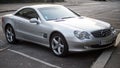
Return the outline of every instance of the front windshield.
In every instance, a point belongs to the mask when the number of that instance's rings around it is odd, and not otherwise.
[[[60,6],[55,6],[57,7],[50,7],[40,8],[39,10],[41,14],[42,14],[46,21],[47,20],[48,21],[49,20],[53,20],[62,19],[69,18],[78,17],[78,15],[70,10],[64,7]]]

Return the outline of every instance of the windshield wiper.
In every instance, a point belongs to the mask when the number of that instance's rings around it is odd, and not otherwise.
[[[60,20],[64,19],[73,18],[75,17],[62,17],[64,18],[59,18],[51,19],[47,19],[47,21],[54,20]]]
[[[60,18],[63,19],[73,18],[75,17],[62,17],[64,18]]]

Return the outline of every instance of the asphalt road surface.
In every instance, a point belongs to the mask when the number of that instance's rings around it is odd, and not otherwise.
[[[90,68],[91,66],[101,54],[103,51],[103,50],[87,52],[71,53],[66,57],[62,58],[54,56],[51,52],[50,49],[39,45],[28,42],[23,41],[19,41],[17,44],[13,45],[8,44],[5,39],[4,35],[1,28],[1,20],[0,22],[0,40],[5,46],[9,46],[10,47],[5,50],[0,52],[0,68]],[[120,8],[119,2],[113,2],[115,3],[109,2],[102,2],[98,3],[88,3],[80,5],[66,5],[66,7],[68,7],[74,10],[82,15],[98,19],[111,23],[116,29],[119,29],[120,27]],[[11,12],[7,12],[5,13],[0,13],[0,17],[1,16],[8,13],[13,13]]]

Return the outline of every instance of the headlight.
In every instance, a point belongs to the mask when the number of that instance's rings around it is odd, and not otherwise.
[[[110,27],[111,31],[114,31],[115,30],[112,26]]]
[[[113,34],[114,33],[117,31],[114,29],[115,28],[111,26],[110,28]]]
[[[90,34],[88,32],[84,31],[80,32],[81,31],[74,31],[74,35],[81,40],[88,39],[90,39]]]

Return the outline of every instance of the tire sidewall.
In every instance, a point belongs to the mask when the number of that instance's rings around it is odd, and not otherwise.
[[[5,32],[5,36],[8,43],[12,44],[16,43],[16,38],[14,30],[12,26],[8,25],[7,27],[6,25]],[[8,28],[11,28],[12,30],[13,35],[14,33],[13,39],[14,40],[10,42],[7,37],[6,34]]]
[[[51,36],[50,43],[50,47],[52,51],[53,54],[57,56],[62,57],[66,56],[68,53],[68,46],[66,41],[63,35],[59,33],[55,33]],[[52,40],[55,36],[59,36],[62,40],[64,44],[64,48],[63,53],[59,55],[55,53],[54,52],[52,48]]]

